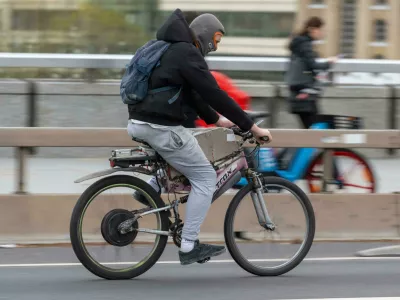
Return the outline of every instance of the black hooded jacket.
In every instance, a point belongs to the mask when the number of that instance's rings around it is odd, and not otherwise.
[[[317,62],[318,57],[317,53],[313,51],[312,44],[312,38],[308,35],[299,35],[294,37],[290,43],[289,48],[291,52],[289,67],[285,76],[286,83],[290,86],[309,87],[313,87],[316,83],[315,75],[321,70],[328,70],[332,65],[328,62]]]
[[[203,120],[209,124],[217,123],[219,117],[216,111],[230,120],[244,130],[248,130],[255,124],[249,117],[227,93],[220,89],[215,79],[209,71],[207,63],[199,50],[194,45],[192,33],[181,11],[177,9],[157,32],[157,39],[173,43],[160,59],[160,66],[154,69],[149,81],[149,89],[153,89],[173,85],[182,85],[182,91],[177,100],[170,105],[167,100],[174,96],[177,91],[175,90],[149,95],[140,103],[133,105],[128,105],[129,118],[146,122],[162,125],[171,126],[182,125],[186,119],[184,105],[192,107]]]

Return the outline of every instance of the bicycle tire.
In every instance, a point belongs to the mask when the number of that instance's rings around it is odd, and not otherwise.
[[[140,179],[132,176],[122,175],[116,175],[103,178],[89,186],[79,198],[73,210],[70,223],[70,237],[73,250],[78,259],[87,270],[99,277],[110,280],[114,280],[131,279],[144,273],[152,267],[158,260],[162,254],[167,244],[168,236],[164,236],[160,235],[156,246],[153,251],[143,264],[132,270],[124,271],[118,270],[114,271],[99,264],[92,260],[85,247],[81,238],[81,230],[80,225],[82,216],[86,208],[97,194],[108,187],[120,184],[129,185],[137,188],[148,194],[154,202],[155,208],[159,208],[165,206],[163,201],[159,195],[147,183]],[[168,211],[158,212],[161,220],[161,231],[169,231],[168,226]]]
[[[229,252],[234,260],[241,268],[250,273],[259,276],[279,276],[290,271],[303,261],[303,260],[308,253],[313,243],[315,232],[315,214],[311,202],[306,194],[295,184],[283,178],[272,176],[261,177],[265,183],[281,185],[286,188],[298,196],[299,201],[303,204],[303,208],[305,209],[308,216],[308,233],[306,237],[306,241],[302,250],[298,253],[296,258],[288,264],[273,270],[268,270],[254,266],[247,261],[240,253],[235,242],[233,226],[233,220],[239,204],[243,199],[252,189],[252,185],[249,184],[242,188],[233,198],[227,210],[224,225],[224,229],[225,241]]]
[[[335,153],[335,152],[348,153],[350,158],[351,157],[352,157],[356,159],[362,163],[367,169],[371,175],[372,179],[372,188],[370,193],[375,193],[377,189],[376,171],[375,173],[375,171],[364,155],[363,156],[360,152],[347,148],[335,148],[331,150]],[[309,189],[312,194],[313,192],[311,186],[310,181],[308,177],[311,173],[314,166],[316,165],[317,161],[321,160],[323,157],[323,152],[319,152],[310,163],[305,173],[306,174],[302,177],[307,180]]]

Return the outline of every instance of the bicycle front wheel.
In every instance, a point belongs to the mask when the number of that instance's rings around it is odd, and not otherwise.
[[[295,184],[285,179],[277,177],[263,177],[264,187],[264,201],[270,218],[275,226],[274,230],[265,229],[259,223],[251,195],[252,191],[252,184],[245,185],[233,198],[226,213],[224,227],[225,241],[230,254],[238,265],[248,272],[260,276],[278,276],[288,272],[300,264],[309,251],[313,242],[315,231],[315,215],[310,201],[306,194]]]

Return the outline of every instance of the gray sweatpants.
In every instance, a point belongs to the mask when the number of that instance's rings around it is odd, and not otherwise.
[[[212,197],[215,190],[217,176],[215,171],[205,156],[191,130],[180,126],[161,126],[149,124],[140,124],[129,122],[127,130],[129,135],[145,141],[155,150],[173,167],[188,178],[192,186],[186,205],[186,212],[182,234],[182,238],[193,241],[197,239],[200,231],[200,227],[204,220],[211,203]]]

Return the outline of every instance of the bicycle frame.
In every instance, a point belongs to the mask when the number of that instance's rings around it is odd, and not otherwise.
[[[231,158],[224,159],[222,163],[222,167],[217,168],[216,172],[217,176],[217,181],[215,191],[213,195],[212,202],[216,200],[224,193],[235,185],[242,177],[243,170],[247,170],[248,166],[247,161],[242,151],[240,153]],[[169,193],[190,192],[191,188],[190,184],[185,185],[182,183],[176,183],[172,180],[168,179],[165,185]]]
[[[248,178],[252,177],[254,186],[251,195],[252,200],[260,225],[265,228],[270,230],[274,230],[275,226],[270,218],[262,195],[263,189],[261,181],[255,172],[248,168],[247,160],[242,151],[240,153],[232,158],[224,161],[225,165],[221,169],[217,170],[217,180],[216,189],[213,195],[212,203],[220,197],[224,193],[235,185],[242,177],[242,172],[245,171]],[[185,197],[183,197],[172,203],[161,208],[153,209],[149,208],[135,216],[135,218],[124,221],[120,224],[119,229],[123,235],[133,229],[129,230],[135,221],[144,216],[149,214],[173,209],[176,215],[178,216],[177,207]],[[136,231],[162,235],[172,236],[174,232],[162,231],[147,229],[137,228]],[[173,189],[173,192],[188,191],[190,190],[190,185],[185,185],[181,184],[177,185],[173,183],[169,183]],[[233,161],[226,163],[229,160]]]
[[[290,166],[288,170],[276,170],[276,173],[281,177],[293,182],[302,178],[307,168],[311,162],[313,157],[318,150],[317,148],[300,148],[296,150],[296,151],[291,160]],[[316,123],[309,128],[316,130],[328,129],[329,127],[327,123]]]
[[[248,168],[248,164],[242,146],[240,150],[218,161],[213,164],[216,165],[217,181],[211,204],[215,201],[223,194],[241,180],[243,173],[247,179],[252,179],[253,188],[251,194],[252,199],[260,225],[265,228],[270,230],[274,230],[275,226],[269,217],[262,193],[263,189],[262,183],[256,172]],[[123,222],[118,226],[118,230],[123,234],[127,233],[134,230],[132,226],[136,220],[146,215],[163,211],[167,211],[173,209],[177,220],[179,216],[177,208],[179,204],[187,201],[188,195],[186,195],[176,200],[170,204],[160,208],[153,209],[149,207],[135,211],[135,217],[127,220]],[[137,172],[149,175],[153,175],[161,170],[164,171],[162,167],[152,172],[140,167],[130,167],[128,168],[113,168],[90,174],[74,181],[79,182],[87,180],[121,171],[124,172]],[[166,163],[168,176],[167,181],[163,184],[167,189],[169,193],[190,192],[191,188],[191,184],[184,184],[182,180],[178,181],[174,180],[171,175],[171,171],[175,171]],[[136,232],[144,232],[154,234],[171,236],[174,233],[170,231],[163,231],[148,229],[136,228]],[[178,177],[182,176],[179,172]]]

